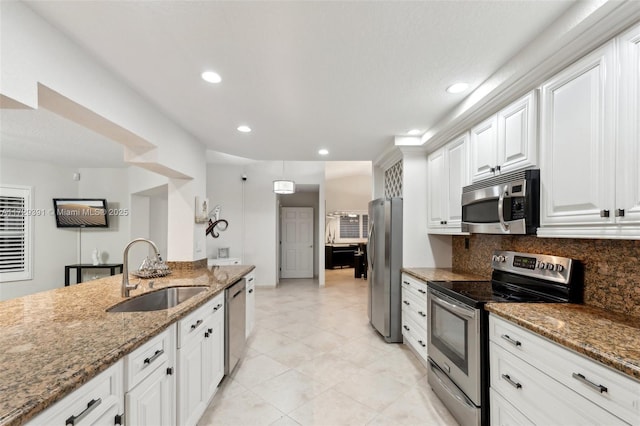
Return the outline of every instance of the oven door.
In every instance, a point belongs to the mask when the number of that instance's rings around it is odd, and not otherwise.
[[[428,295],[429,310],[428,343],[428,355],[451,379],[467,396],[474,403],[479,407],[481,402],[480,341],[480,330],[481,314],[480,310],[466,305],[436,290],[429,288]]]

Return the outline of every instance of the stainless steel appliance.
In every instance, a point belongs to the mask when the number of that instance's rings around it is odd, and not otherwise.
[[[368,315],[370,322],[389,344],[403,342],[401,330],[401,275],[400,270],[402,266],[402,198],[382,198],[371,201],[368,206],[369,230],[367,247],[368,265]]]
[[[246,280],[242,278],[225,290],[225,300],[226,304],[225,315],[225,375],[228,375],[234,368],[239,360],[243,356],[246,340]]]
[[[462,232],[496,234],[535,234],[539,225],[540,193],[539,169],[530,169],[499,176],[463,188],[462,199]]]
[[[492,260],[492,281],[430,281],[427,296],[429,312],[428,347],[429,362],[428,379],[432,388],[462,426],[489,424],[488,392],[489,388],[488,327],[488,314],[483,307],[486,302],[581,302],[582,281],[576,261],[562,257],[505,251],[495,251]]]

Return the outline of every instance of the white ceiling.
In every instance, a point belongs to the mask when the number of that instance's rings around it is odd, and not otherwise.
[[[569,1],[467,1],[299,2],[137,1],[121,2],[97,1],[27,1],[31,8],[69,36],[204,143],[209,149],[236,156],[262,160],[373,160],[392,144],[393,137],[416,127],[426,131],[470,92],[451,96],[443,90],[454,81],[463,80],[478,86],[574,3]],[[200,72],[212,68],[222,76],[222,83],[213,86],[200,80]],[[237,133],[236,126],[247,123],[255,130],[249,134]],[[330,149],[330,156],[319,158],[316,151],[321,147]]]

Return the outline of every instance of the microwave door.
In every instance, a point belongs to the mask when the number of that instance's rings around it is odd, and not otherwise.
[[[474,233],[499,234],[526,234],[526,219],[520,219],[511,220],[511,199],[509,195],[509,185],[498,185],[493,187],[482,188],[462,195],[462,231]]]

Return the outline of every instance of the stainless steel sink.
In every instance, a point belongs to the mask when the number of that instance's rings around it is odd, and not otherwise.
[[[161,310],[171,308],[210,288],[206,286],[190,286],[188,287],[169,287],[148,293],[143,294],[111,307],[107,309],[107,312],[128,312],[151,311]]]

